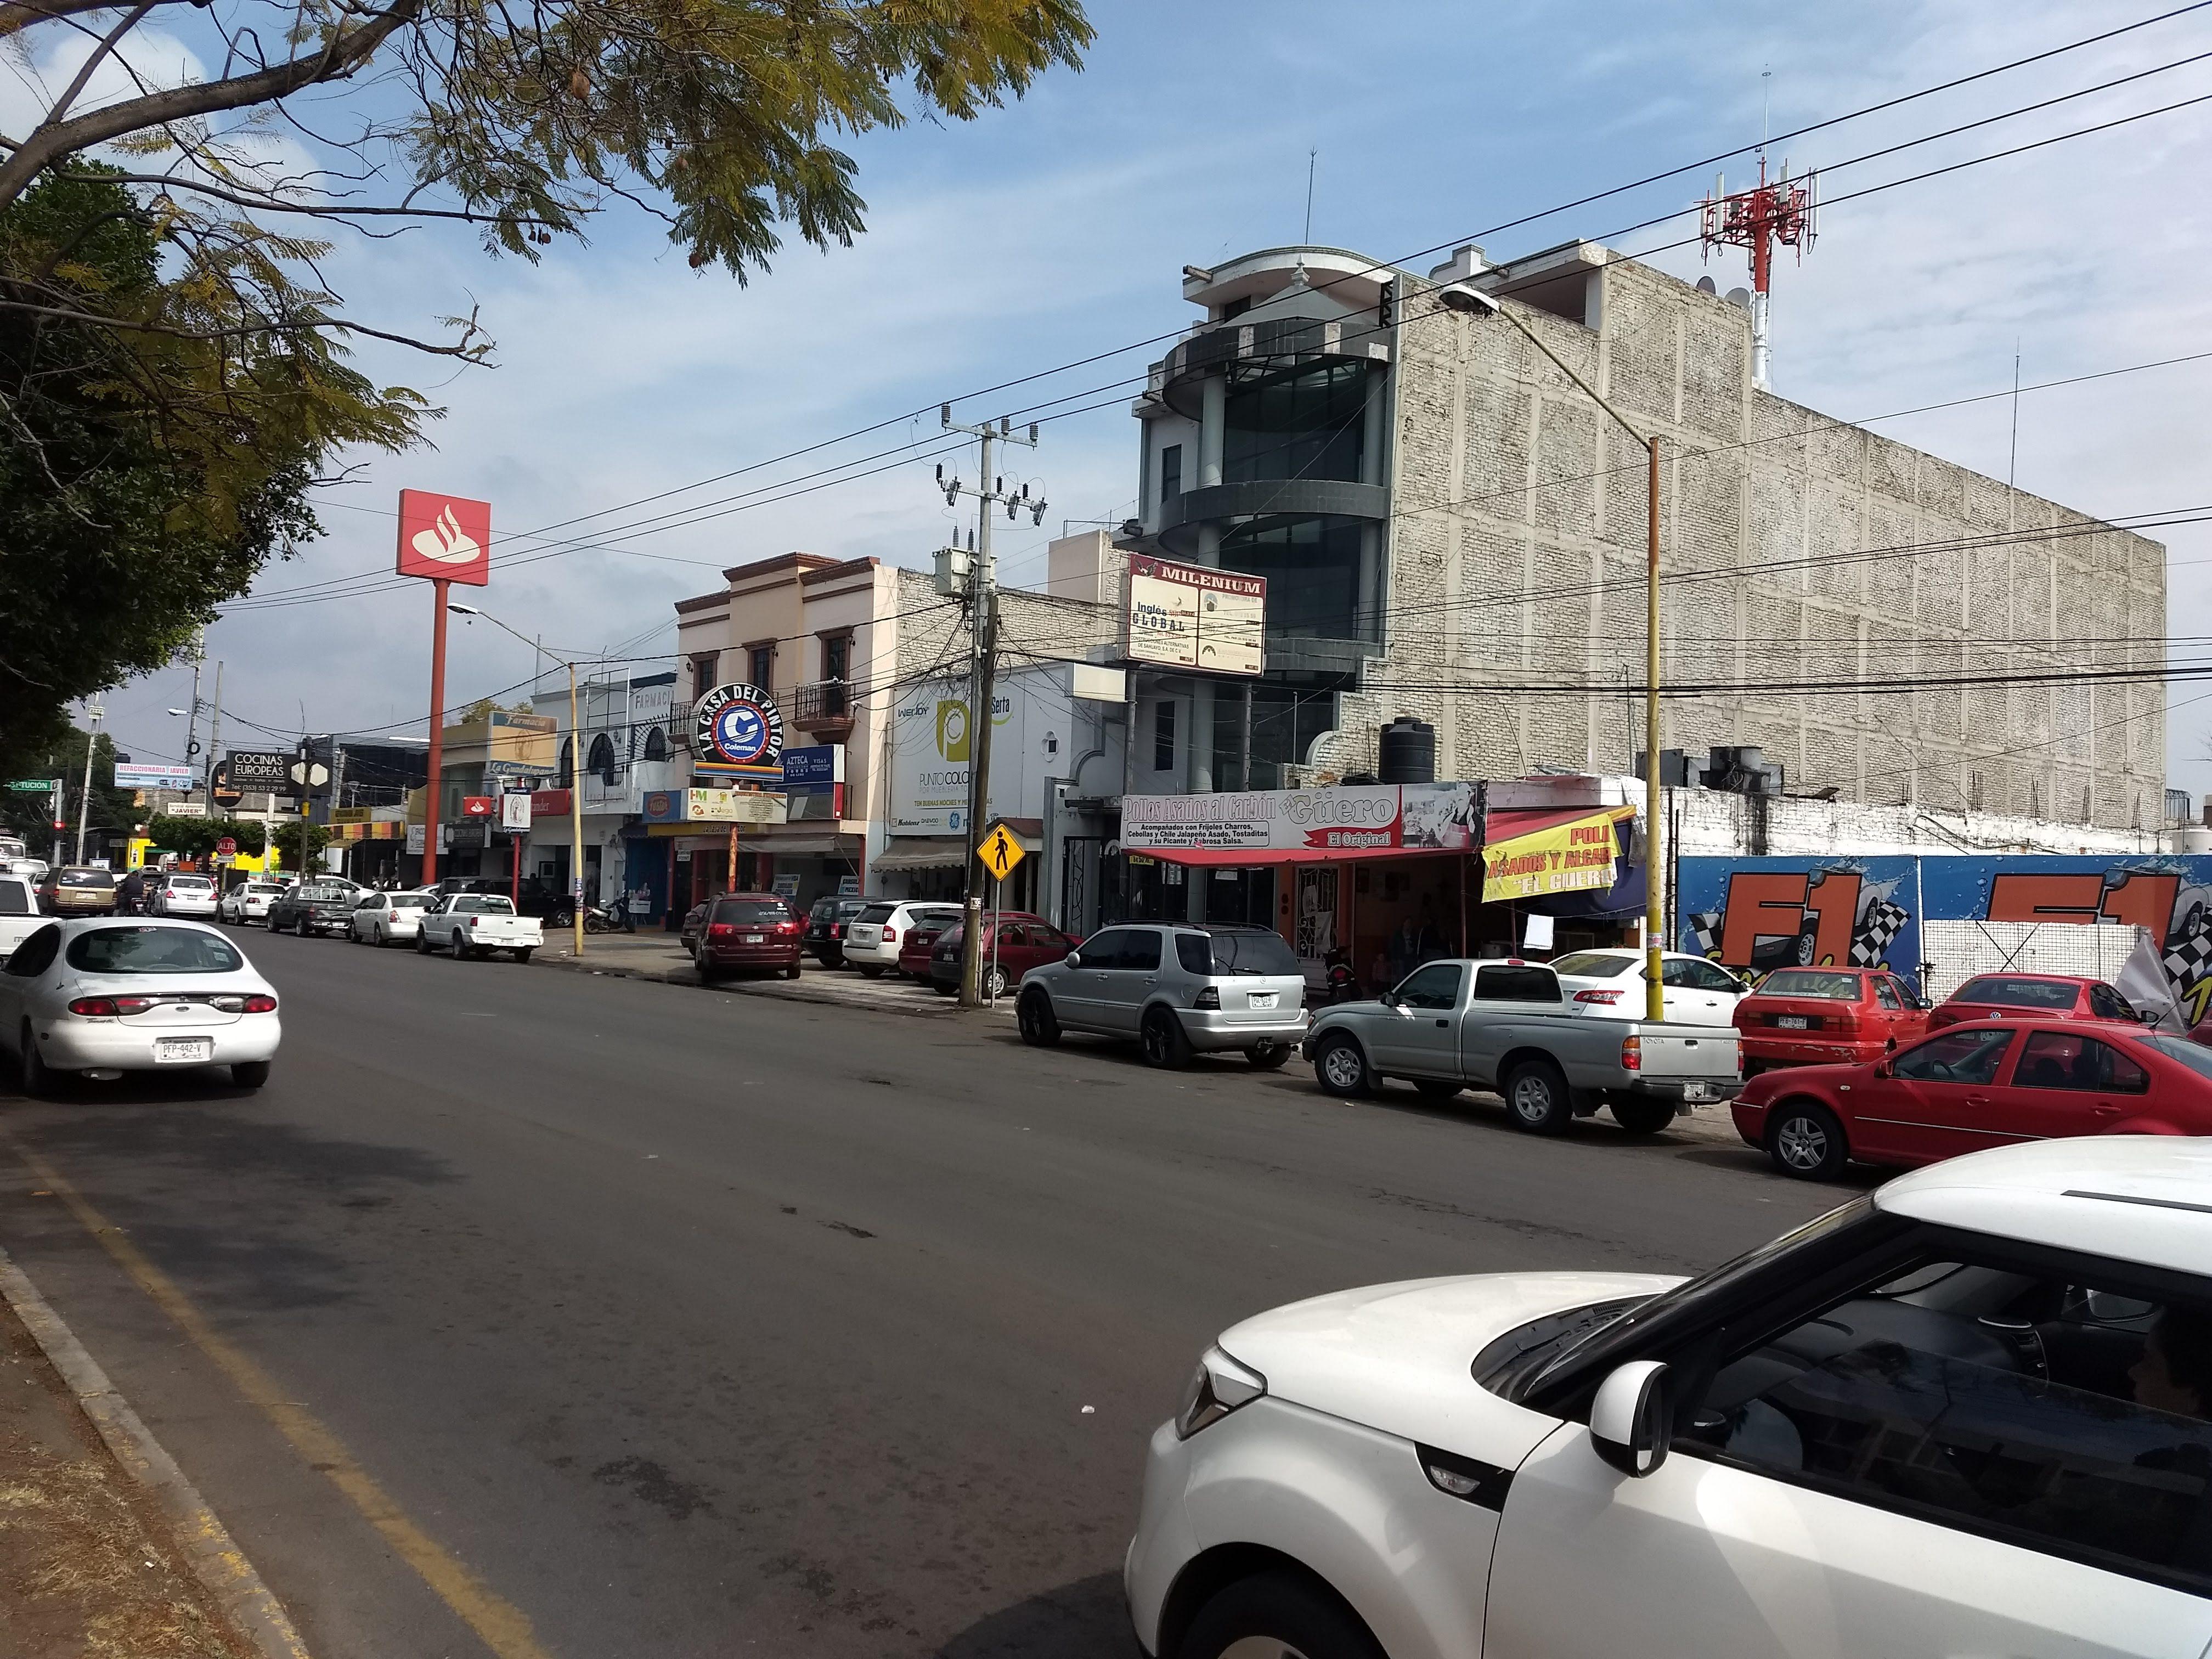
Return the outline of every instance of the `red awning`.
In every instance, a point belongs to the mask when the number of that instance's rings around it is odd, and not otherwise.
[[[1510,810],[1493,810],[1486,814],[1486,844],[1500,842],[1609,812],[1611,809],[1587,805],[1570,808]]]

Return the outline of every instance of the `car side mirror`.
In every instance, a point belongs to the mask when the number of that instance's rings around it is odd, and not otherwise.
[[[1914,999],[1912,1006],[1915,1010],[1920,1012],[1932,1011],[1936,1005],[1932,999],[1923,996]]]
[[[1592,1402],[1589,1429],[1595,1451],[1610,1467],[1637,1479],[1650,1475],[1665,1461],[1672,1432],[1669,1368],[1663,1361],[1631,1361],[1613,1370],[1600,1385]]]
[[[1893,1076],[1893,1066],[1890,1058],[1886,1057],[1875,1062],[1873,1070],[1874,1076],[1880,1079],[1887,1079]]]
[[[1071,951],[1063,960],[1070,968],[1080,968],[1082,964],[1080,952]]]

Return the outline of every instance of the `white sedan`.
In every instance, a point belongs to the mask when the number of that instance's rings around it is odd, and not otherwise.
[[[281,1036],[276,993],[224,934],[196,921],[102,918],[58,920],[27,938],[0,969],[0,1036],[16,1049],[24,1091],[34,1096],[52,1092],[73,1074],[108,1080],[125,1072],[226,1065],[240,1087],[258,1088],[267,1080]]]
[[[220,898],[218,908],[219,920],[239,924],[264,922],[270,903],[286,890],[286,884],[263,880],[249,880],[234,886]]]
[[[349,937],[354,941],[381,947],[416,939],[423,915],[440,902],[437,894],[417,890],[385,893],[365,892],[358,901],[349,916]]]
[[[1176,1418],[1155,1432],[1124,1585],[1142,1646],[1163,1659],[1779,1659],[2027,1655],[2075,1659],[2199,1659],[2212,1641],[2212,1142],[2147,1136],[2004,1146],[1917,1170],[1688,1284],[1628,1273],[1519,1273],[1430,1279],[1338,1293],[1280,1309],[1228,1329],[1203,1358]]]
[[[149,899],[149,913],[163,917],[217,918],[219,896],[212,878],[188,873],[163,874],[153,889]]]
[[[1558,975],[1570,1012],[1638,1020],[1644,1017],[1646,1000],[1644,953],[1633,946],[1577,951],[1555,958],[1550,964]],[[1736,1004],[1750,988],[1720,964],[1689,953],[1662,951],[1663,1018],[1669,1022],[1724,1025],[1731,1024]]]

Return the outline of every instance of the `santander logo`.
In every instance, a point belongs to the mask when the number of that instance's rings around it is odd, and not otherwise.
[[[488,583],[490,536],[490,504],[428,492],[402,490],[400,496],[398,574],[476,585]]]

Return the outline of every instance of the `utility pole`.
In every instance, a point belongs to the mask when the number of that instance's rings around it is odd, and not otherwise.
[[[196,630],[192,647],[193,679],[188,713],[187,740],[184,763],[188,768],[194,766],[196,756],[200,752],[197,737],[198,715],[202,706],[200,691],[204,659],[204,630]],[[213,817],[211,794],[210,798],[210,816]]]
[[[947,482],[940,465],[937,478],[950,506],[963,494],[973,495],[979,504],[975,541],[963,588],[971,638],[970,693],[968,708],[969,772],[965,833],[969,846],[964,890],[960,1004],[970,1009],[982,1005],[981,915],[987,872],[977,848],[983,820],[988,812],[998,616],[997,589],[991,546],[994,507],[1005,505],[1009,519],[1027,507],[1040,526],[1047,507],[1041,495],[1032,503],[1026,483],[1011,493],[994,470],[994,446],[1004,443],[1037,447],[1037,426],[1031,422],[1025,436],[1014,434],[1009,417],[976,426],[957,424],[947,403],[940,408],[942,427],[978,438],[981,447],[980,471],[975,488],[966,487],[957,476]]]
[[[572,659],[568,664],[571,744],[569,787],[571,802],[572,854],[570,878],[574,954],[580,959],[584,953],[583,884],[583,846],[580,808],[581,781],[584,757],[578,713],[578,699],[575,663]],[[734,883],[734,863],[731,875]]]
[[[85,862],[89,813],[89,793],[99,723],[104,717],[104,708],[95,702],[88,710],[88,726],[87,754],[80,799],[75,862],[81,866]]]
[[[204,773],[205,798],[210,817],[216,816],[212,784],[212,775],[219,750],[219,737],[222,710],[222,661],[219,659],[216,669],[207,757]]]

